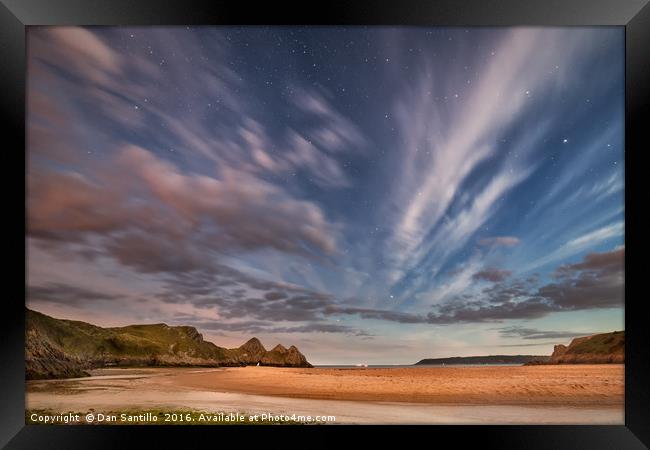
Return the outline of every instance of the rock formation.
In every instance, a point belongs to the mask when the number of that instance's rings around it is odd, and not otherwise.
[[[296,347],[292,346],[287,350],[280,345],[267,352],[259,339],[253,337],[239,348],[231,349],[223,348],[204,340],[202,335],[192,326],[169,326],[165,324],[136,325],[114,328],[104,328],[83,322],[58,319],[27,309],[26,314],[26,379],[63,378],[85,376],[90,369],[115,366],[213,366],[264,365],[286,367],[312,367]]]
[[[256,364],[261,361],[264,356],[268,353],[264,347],[259,340],[255,337],[254,337],[238,348],[242,352],[239,360],[247,364]]]
[[[549,361],[534,361],[527,364],[606,364],[611,363],[622,364],[625,360],[625,331],[615,331],[615,332],[592,335],[573,339],[568,346],[560,344],[554,346],[554,350]]]
[[[576,338],[572,340],[569,346],[561,345],[556,345],[551,356],[551,364],[581,364],[624,363],[625,357],[625,331],[616,331],[614,332]]]

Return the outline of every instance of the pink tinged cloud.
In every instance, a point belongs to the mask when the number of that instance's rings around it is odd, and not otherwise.
[[[497,246],[512,247],[517,245],[521,242],[519,238],[512,236],[497,236],[493,237],[489,237],[483,238],[478,241],[478,244],[482,246]]]

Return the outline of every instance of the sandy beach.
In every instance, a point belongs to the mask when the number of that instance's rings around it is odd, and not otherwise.
[[[397,368],[385,369],[362,368],[340,369],[321,368],[303,369],[256,367],[207,369],[187,368],[105,369],[94,371],[92,377],[66,380],[29,381],[26,398],[27,409],[43,409],[57,411],[97,411],[142,408],[182,408],[214,412],[219,411],[262,412],[336,415],[338,423],[577,423],[623,424],[624,365],[561,365],[557,366]]]
[[[549,405],[622,405],[624,389],[624,365],[550,365],[546,366],[451,367],[382,369],[365,368],[361,369],[295,369],[260,367],[230,369],[202,374],[180,373],[174,380],[181,385],[200,389],[266,395],[274,395],[298,398],[447,404],[516,405],[542,404]]]

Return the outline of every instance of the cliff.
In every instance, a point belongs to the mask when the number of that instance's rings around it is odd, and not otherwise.
[[[58,319],[27,309],[26,314],[26,379],[77,377],[87,375],[87,369],[116,366],[215,366],[269,365],[287,367],[312,367],[294,345],[284,352],[277,352],[278,346],[268,353],[257,338],[253,338],[239,348],[227,349],[204,340],[202,335],[192,326],[169,326],[165,324],[132,325],[114,328],[104,328],[83,322]]]
[[[625,357],[624,351],[625,347],[625,331],[616,331],[614,332],[576,338],[572,340],[569,346],[561,345],[556,345],[551,356],[550,364],[592,364],[615,363],[624,363]]]

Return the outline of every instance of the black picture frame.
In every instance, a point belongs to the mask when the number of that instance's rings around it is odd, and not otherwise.
[[[643,312],[646,297],[632,295],[641,285],[643,267],[626,261],[644,256],[643,234],[648,231],[639,214],[648,192],[641,175],[643,154],[648,148],[646,117],[648,109],[650,70],[650,7],[647,0],[394,0],[390,1],[368,0],[288,3],[187,0],[0,0],[0,49],[1,117],[8,143],[1,155],[5,163],[5,229],[11,233],[5,243],[11,268],[6,269],[6,284],[16,288],[4,298],[1,347],[2,395],[0,402],[0,444],[9,448],[128,448],[142,438],[151,446],[196,445],[199,439],[213,444],[226,442],[224,434],[241,443],[313,443],[316,432],[320,443],[339,441],[338,432],[352,429],[376,438],[391,436],[417,445],[447,442],[502,448],[603,448],[622,449],[650,447],[650,344],[647,317]],[[15,264],[25,252],[25,241],[21,241],[25,228],[25,200],[25,159],[19,148],[25,148],[25,27],[31,25],[176,25],[224,24],[351,24],[461,26],[624,26],[626,31],[625,202],[626,278],[625,327],[626,331],[625,402],[625,426],[484,426],[350,427],[256,427],[253,434],[249,427],[84,426],[78,427],[25,425],[24,332],[24,288],[18,286],[25,277],[25,265]]]

